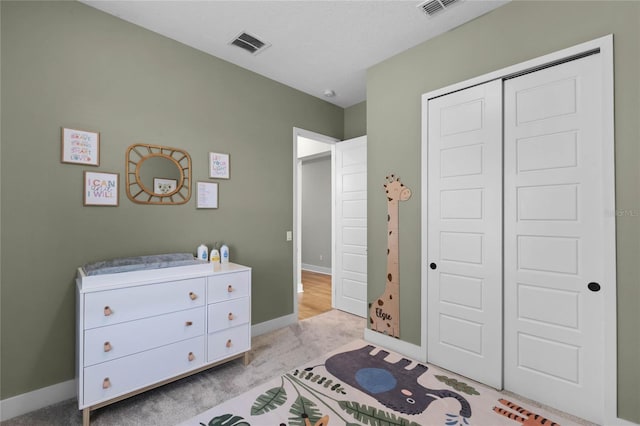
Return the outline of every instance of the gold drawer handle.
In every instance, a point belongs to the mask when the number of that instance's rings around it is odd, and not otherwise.
[[[230,338],[226,343],[226,347],[229,348],[231,348],[232,344],[232,340]]]
[[[109,316],[113,314],[113,312],[109,306],[105,306],[104,309],[104,316]]]
[[[195,354],[194,356],[193,352],[189,352],[188,357],[188,359],[190,362],[195,360]]]
[[[109,341],[106,341],[104,344],[104,352],[110,352],[112,350],[112,346]]]
[[[230,320],[230,321],[235,319],[234,315],[232,315],[234,314],[230,312],[228,315],[228,320]]]
[[[109,378],[108,377],[103,380],[102,388],[105,389],[107,389],[111,387],[111,383]]]
[[[234,291],[235,291],[235,290],[232,285],[228,285],[227,291],[230,293]]]
[[[193,325],[193,322],[191,321],[186,321],[185,326],[186,326],[188,327]]]
[[[191,300],[196,300],[198,298],[197,294],[193,293],[195,292],[191,292],[190,291],[189,296]]]

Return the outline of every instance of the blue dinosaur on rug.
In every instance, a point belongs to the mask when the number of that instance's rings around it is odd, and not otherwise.
[[[413,362],[405,358],[393,364],[384,360],[390,354],[382,349],[374,355],[370,354],[375,348],[370,344],[359,349],[335,354],[326,360],[325,367],[329,373],[353,387],[371,396],[386,407],[398,412],[411,415],[423,413],[436,398],[455,398],[461,404],[460,416],[469,419],[472,413],[470,405],[466,399],[457,393],[446,389],[436,390],[427,388],[418,383],[417,379],[428,370],[427,366],[419,363],[410,369],[405,368]]]

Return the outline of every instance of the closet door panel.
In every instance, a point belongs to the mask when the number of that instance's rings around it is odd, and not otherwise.
[[[496,81],[430,100],[428,104],[428,138],[426,147],[428,159],[428,240],[427,244],[428,314],[427,337],[428,361],[494,387],[502,387],[502,231],[502,82]]]
[[[505,111],[504,254],[505,388],[517,393],[598,423],[602,423],[603,355],[603,292],[589,291],[588,284],[595,281],[605,286],[601,251],[603,236],[602,220],[604,213],[601,178],[603,167],[600,155],[602,136],[602,81],[597,54],[505,81],[504,87]]]

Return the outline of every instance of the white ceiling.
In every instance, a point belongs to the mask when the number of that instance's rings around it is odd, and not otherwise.
[[[462,0],[432,17],[427,17],[418,6],[420,1],[392,0],[361,1],[353,0],[224,1],[212,0],[205,1],[183,0],[164,1],[148,0],[80,0],[84,3],[125,20],[175,40],[342,107],[348,107],[366,99],[366,69],[386,59],[503,5],[510,0]],[[255,56],[228,43],[243,31],[251,34],[272,45]],[[324,97],[323,92],[328,89],[335,90],[336,96],[332,98]]]

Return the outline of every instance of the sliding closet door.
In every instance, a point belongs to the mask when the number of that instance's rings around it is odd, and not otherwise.
[[[597,54],[505,81],[505,104],[504,274],[505,289],[504,302],[505,388],[512,391],[598,423],[603,423],[603,293],[614,290],[615,283],[605,281],[603,262],[603,219],[607,209],[603,202],[603,191],[614,189],[602,187],[603,166],[601,152],[603,140],[602,83],[601,62]]]
[[[495,81],[430,100],[428,106],[428,205],[427,247],[428,313],[427,349],[428,361],[494,387],[502,388],[502,101],[502,81]]]

